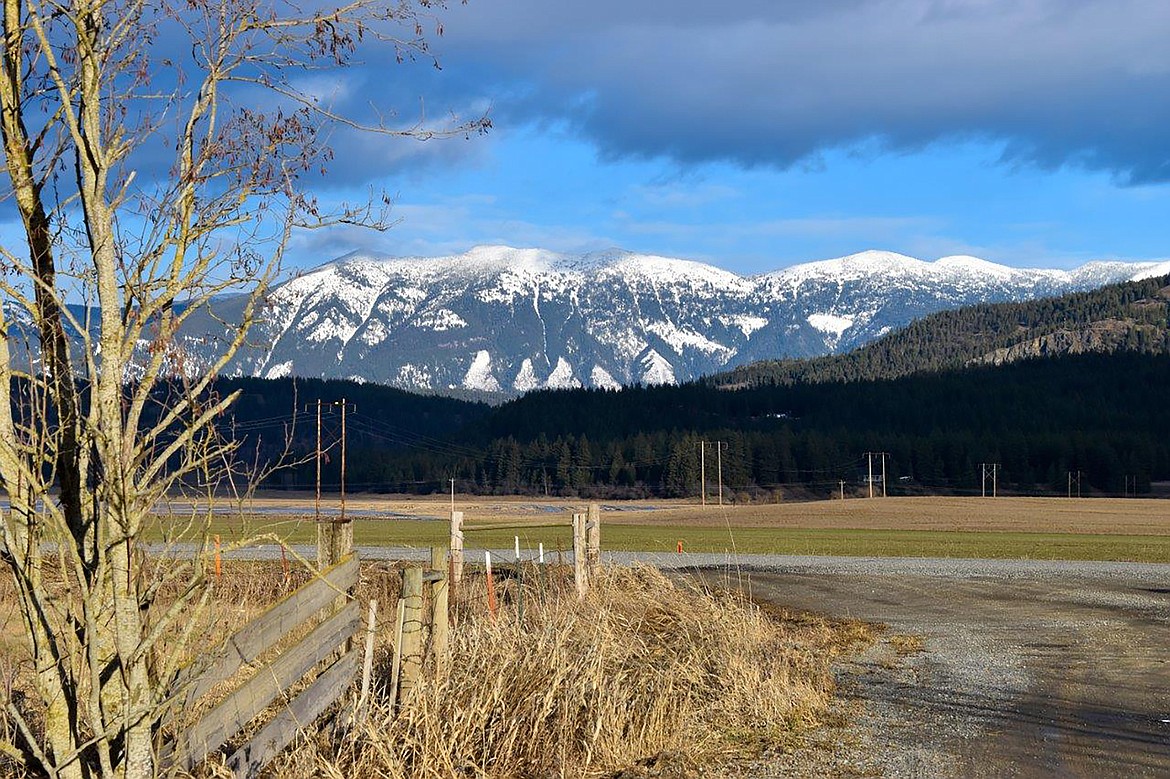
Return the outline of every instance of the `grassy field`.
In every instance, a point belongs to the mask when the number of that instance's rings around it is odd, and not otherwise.
[[[1170,502],[1153,500],[997,498],[892,498],[744,506],[704,507],[677,501],[603,502],[603,546],[612,550],[672,552],[680,540],[690,552],[1120,560],[1170,562]],[[511,548],[516,535],[526,549],[542,543],[550,553],[570,548],[569,514],[586,509],[581,501],[515,498],[459,500],[456,507],[465,512],[467,548]],[[424,547],[447,544],[449,503],[436,499],[387,498],[350,500],[357,545]],[[257,531],[270,532],[289,543],[310,543],[315,537],[311,500],[274,498],[255,502],[241,517],[217,516],[212,530],[226,542]]]

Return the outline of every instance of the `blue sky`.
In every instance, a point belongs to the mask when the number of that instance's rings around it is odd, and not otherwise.
[[[354,114],[395,112],[399,122],[439,126],[488,112],[495,128],[487,135],[426,142],[335,134],[336,162],[319,193],[325,200],[350,198],[383,188],[395,198],[396,227],[384,234],[338,229],[298,236],[290,254],[293,266],[315,265],[357,248],[398,255],[452,253],[486,242],[574,251],[613,247],[705,260],[745,275],[877,247],[929,259],[963,252],[1014,266],[1072,267],[1093,259],[1165,259],[1170,208],[1170,6],[1165,0],[741,0],[727,5],[700,0],[471,0],[435,12],[445,32],[433,41],[442,69],[426,61],[398,65],[378,51],[344,74],[315,74],[313,87],[331,107]]]
[[[1166,239],[1170,170],[1170,4],[1158,0],[747,0],[728,6],[694,0],[578,1],[550,4],[541,0],[473,0],[441,12],[446,34],[435,45],[444,69],[399,67],[376,90],[350,89],[365,98],[411,105],[423,98],[431,116],[489,110],[496,128],[486,137],[402,146],[382,175],[365,177],[396,195],[397,227],[380,236],[338,232],[306,237],[294,253],[300,262],[323,260],[334,250],[366,248],[398,255],[459,251],[477,243],[504,243],[572,251],[613,246],[705,260],[749,274],[874,247],[930,258],[965,252],[1010,265],[1070,267],[1092,259],[1155,259],[1170,256]]]
[[[1170,5],[1161,0],[747,0],[716,5],[704,0],[567,0],[471,0],[439,12],[446,33],[434,45],[443,67],[370,63],[334,86],[342,104],[396,108],[406,122],[424,105],[427,117],[469,117],[488,110],[495,127],[487,136],[433,142],[340,139],[332,190],[335,196],[380,186],[395,196],[396,227],[383,235],[337,230],[298,238],[293,262],[311,265],[356,248],[403,255],[457,252],[484,242],[570,251],[617,247],[704,260],[743,274],[880,247],[928,259],[964,252],[1015,266],[1072,267],[1092,259],[1159,259],[1170,256],[1165,230],[1170,207]]]

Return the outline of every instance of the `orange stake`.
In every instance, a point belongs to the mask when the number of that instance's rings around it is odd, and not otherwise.
[[[222,571],[221,562],[221,540],[218,534],[214,536],[215,552],[214,560],[215,570],[215,575],[217,580],[221,578]]]
[[[677,553],[681,554],[682,552],[683,554],[684,548],[683,542],[681,539],[677,541]]]

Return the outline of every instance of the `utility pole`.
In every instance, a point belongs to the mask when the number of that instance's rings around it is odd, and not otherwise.
[[[868,459],[868,497],[872,499],[874,497],[873,492],[873,452],[867,452],[866,455]]]
[[[335,564],[352,550],[352,529],[348,527],[346,515],[346,468],[347,440],[346,417],[350,404],[344,399],[325,403],[318,399],[315,403],[306,405],[306,411],[311,406],[315,407],[317,428],[316,451],[316,481],[314,513],[317,524],[318,556],[318,564],[322,567]],[[322,487],[321,470],[323,453],[322,440],[322,413],[324,407],[340,407],[341,417],[340,448],[340,510],[338,518],[327,523],[321,521],[321,503]]]
[[[1082,472],[1078,470],[1076,471],[1068,471],[1068,498],[1072,497],[1072,491],[1074,480],[1074,475],[1075,473],[1076,493],[1076,497],[1081,498],[1081,480]]]
[[[314,403],[306,404],[305,410],[315,407],[316,417],[315,484],[314,517],[316,522],[320,522],[321,484],[322,444],[322,401],[318,398]]]
[[[717,461],[718,483],[718,505],[723,506],[722,462],[721,456],[724,442],[720,441],[717,444]]]
[[[346,416],[347,404],[345,398],[340,401],[341,409],[341,441],[340,464],[340,523],[346,522],[345,512],[346,506]]]
[[[455,510],[455,479],[451,477],[450,482],[450,493],[451,511],[454,512]]]
[[[700,463],[701,475],[700,479],[701,493],[701,505],[706,506],[706,493],[705,470],[705,441],[699,441],[700,455]]]
[[[981,487],[981,496],[986,498],[986,489],[989,469],[991,474],[992,484],[992,497],[997,497],[997,483],[998,463],[981,463],[982,474]]]
[[[1136,475],[1125,475],[1125,497],[1132,497],[1136,498]]]
[[[886,458],[889,454],[884,452],[867,452],[865,454],[868,459],[868,471],[869,493],[870,498],[874,498],[873,489],[874,476],[873,473],[873,458],[876,456],[881,456],[882,497],[886,497]]]
[[[844,488],[845,481],[840,479],[839,483],[840,493],[840,498],[842,501],[845,499]]]

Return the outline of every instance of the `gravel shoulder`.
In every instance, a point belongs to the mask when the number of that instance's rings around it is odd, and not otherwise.
[[[887,624],[884,638],[864,653],[841,661],[836,670],[842,695],[830,725],[812,736],[810,747],[795,755],[780,755],[750,768],[749,776],[1028,777],[1170,777],[1170,566],[1112,563],[897,559],[790,558],[706,569],[702,576],[723,578],[776,605]],[[921,651],[908,651],[896,636],[921,636]]]

